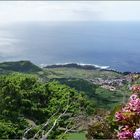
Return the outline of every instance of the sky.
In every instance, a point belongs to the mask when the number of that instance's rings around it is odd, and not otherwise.
[[[0,25],[10,24],[11,23],[15,22],[46,21],[140,21],[140,1],[86,1],[56,1],[0,1]]]
[[[20,23],[25,22],[33,22],[56,21],[54,22],[63,21],[140,21],[140,1],[86,1],[52,1],[0,1],[0,61],[4,58],[17,56],[22,54],[26,48],[20,47],[16,44],[23,41],[18,38],[11,32],[2,27],[4,26],[9,27],[7,25],[20,22]]]

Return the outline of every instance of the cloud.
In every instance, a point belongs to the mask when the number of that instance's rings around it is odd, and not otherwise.
[[[140,1],[86,1],[75,1],[45,1],[0,1],[0,24],[6,24],[14,22],[33,21],[88,21],[86,20],[95,21],[105,20],[110,21],[125,21],[129,20],[131,21],[135,20],[139,21],[140,19]]]

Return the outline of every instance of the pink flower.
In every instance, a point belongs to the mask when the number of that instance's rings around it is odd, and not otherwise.
[[[140,114],[140,99],[138,98],[134,99],[136,100],[130,100],[128,104],[129,107],[131,111],[138,112],[136,113]]]
[[[126,106],[122,108],[122,112],[131,112],[131,110],[130,106],[126,105]]]
[[[125,118],[122,113],[123,112],[116,112],[115,115],[116,121],[121,121],[125,119]]]
[[[133,137],[133,132],[130,130],[122,130],[124,131],[119,132],[117,136],[118,136],[118,138],[123,140],[124,139],[132,139]]]
[[[139,123],[140,111],[140,99],[138,94],[136,93],[140,93],[140,86],[137,85],[132,87],[132,91],[135,93],[131,95],[127,104],[122,108],[120,112],[116,112],[115,115],[116,121],[118,121],[118,124],[121,124],[118,135],[117,135],[119,139],[132,139],[134,135],[134,137],[135,139],[140,140],[140,128],[138,129],[136,129],[135,133],[133,132],[134,128],[136,128]]]

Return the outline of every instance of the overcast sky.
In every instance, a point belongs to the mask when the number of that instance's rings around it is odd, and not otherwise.
[[[140,21],[140,1],[86,1],[88,2],[82,1],[75,1],[77,2],[71,1],[66,2],[58,1],[29,1],[31,2],[25,1],[0,1],[0,24],[13,23],[11,22],[34,21],[88,21],[100,21],[101,20],[106,21]]]
[[[75,1],[77,2],[71,1],[64,2],[58,1],[5,1],[0,1],[0,22],[0,27],[2,27],[0,31],[0,58],[2,61],[1,57],[8,57],[20,55],[24,52],[25,46],[23,49],[21,46],[17,45],[17,43],[22,41],[13,34],[12,32],[3,30],[3,26],[1,26],[2,25],[8,25],[15,22],[31,22],[35,21],[39,22],[44,21],[140,21],[140,1],[86,1],[88,2],[80,1]]]

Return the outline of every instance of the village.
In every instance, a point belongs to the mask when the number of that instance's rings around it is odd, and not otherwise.
[[[127,74],[129,75],[124,75],[124,76],[117,78],[109,79],[97,78],[93,79],[89,79],[87,80],[93,84],[98,85],[99,85],[103,88],[108,89],[111,91],[115,91],[117,89],[121,87],[125,84],[128,84],[129,85],[133,82],[139,79],[140,79],[140,75],[138,74]],[[127,87],[130,88],[132,87]]]

